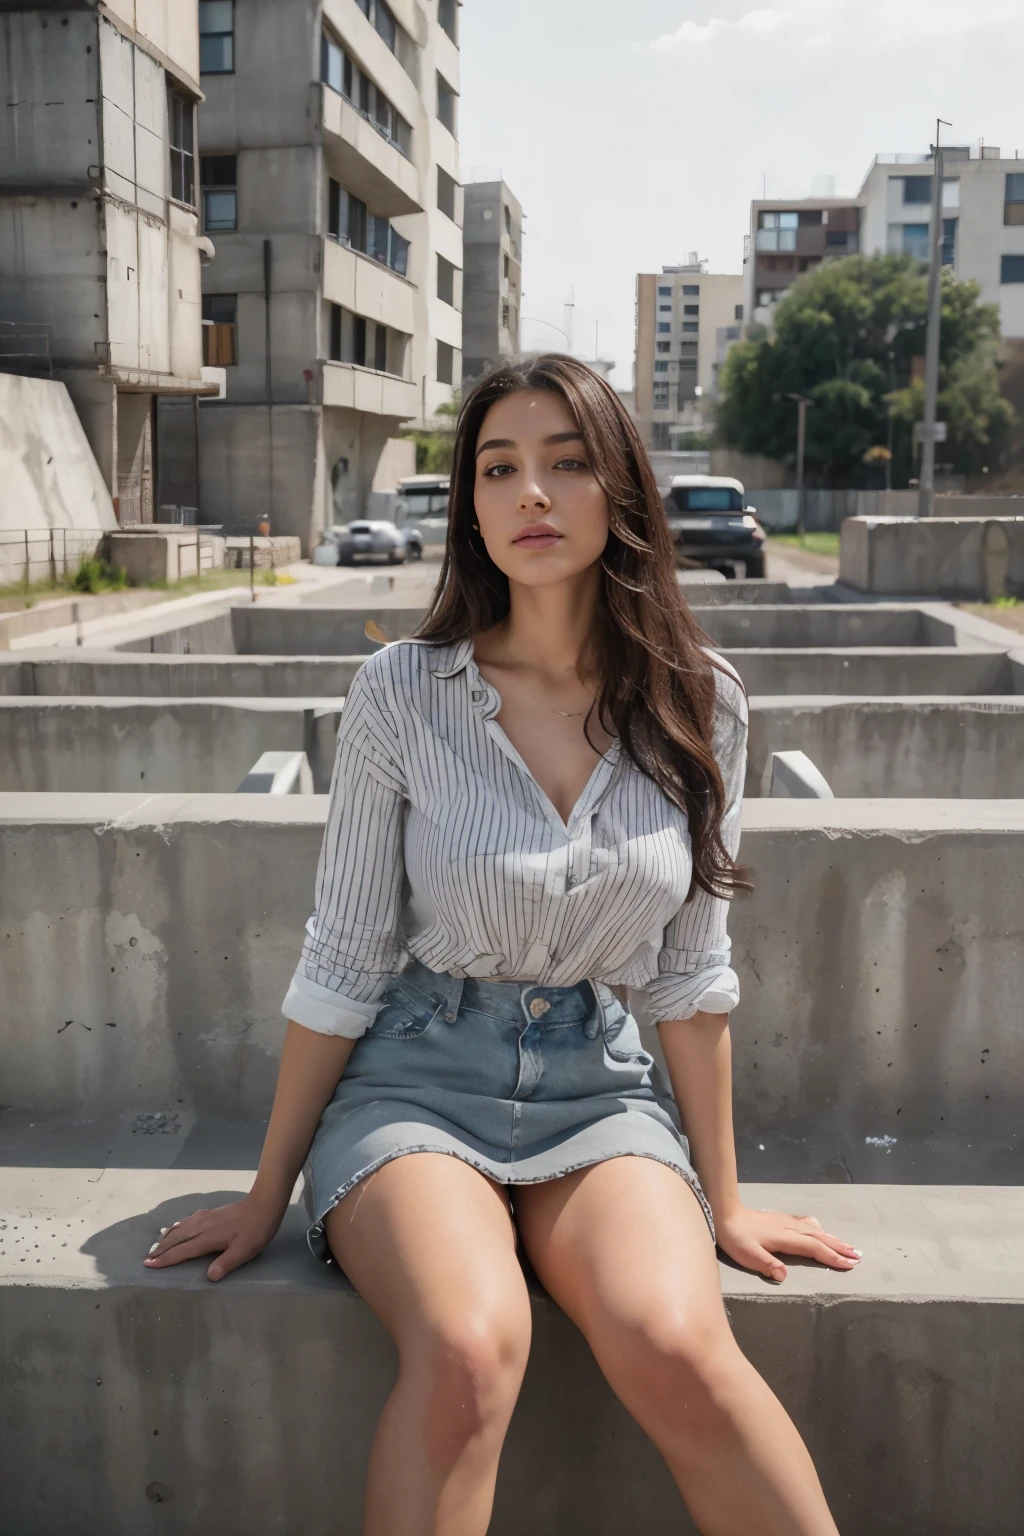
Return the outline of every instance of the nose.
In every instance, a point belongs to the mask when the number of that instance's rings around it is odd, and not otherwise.
[[[550,510],[552,503],[546,492],[536,479],[526,477],[518,501],[518,508],[523,513],[532,516],[545,513]]]

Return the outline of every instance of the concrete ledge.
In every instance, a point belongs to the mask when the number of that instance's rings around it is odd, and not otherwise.
[[[103,1529],[104,1536],[184,1536],[215,1529],[252,1535],[358,1530],[366,1458],[375,1422],[394,1376],[393,1350],[383,1331],[339,1275],[316,1265],[304,1249],[298,1207],[266,1255],[214,1288],[198,1263],[151,1275],[140,1260],[159,1228],[195,1208],[232,1198],[248,1187],[251,1174],[44,1169],[3,1175],[0,1337],[5,1389],[0,1396],[0,1481],[11,1531],[53,1536]],[[1024,1192],[1017,1189],[832,1188],[755,1185],[745,1191],[749,1203],[812,1213],[865,1251],[863,1266],[848,1276],[794,1264],[783,1288],[722,1265],[729,1314],[742,1347],[775,1389],[806,1437],[843,1535],[1018,1536],[1024,1489],[1017,1442],[1024,1411],[1024,1289]],[[497,1536],[693,1535],[661,1461],[605,1386],[580,1335],[544,1295],[534,1294],[532,1359],[504,1453],[492,1531]]]
[[[737,1138],[745,1176],[872,1181],[1009,1183],[1024,1176],[1020,1105],[1024,1091],[1024,1038],[1018,1024],[1024,980],[1024,801],[751,801],[744,808],[743,857],[753,866],[758,889],[735,905],[730,924],[743,999],[734,1019]],[[0,795],[0,971],[5,979],[0,1034],[6,1104],[42,1112],[129,1112],[177,1109],[206,1115],[259,1116],[270,1102],[283,1028],[279,1007],[302,944],[327,802],[324,797],[81,795]]]
[[[370,606],[350,609],[335,606],[315,607],[305,603],[301,608],[238,606],[231,610],[233,649],[240,655],[291,656],[346,656],[371,654],[381,646],[367,636],[366,625],[371,623],[390,641],[407,638],[420,626],[426,614],[425,607]]]
[[[956,633],[952,623],[935,622],[931,614],[911,605],[822,603],[804,606],[793,605],[707,608],[692,607],[693,614],[719,647],[794,647],[798,648],[950,646],[956,644]]]
[[[841,526],[840,579],[859,591],[887,594],[910,593],[948,598],[985,600],[1000,595],[1024,595],[1024,516],[901,518],[846,518]]]
[[[962,697],[920,696],[880,698],[813,696],[751,697],[746,796],[767,796],[772,752],[800,749],[816,764],[838,797],[1024,797],[1024,697],[1019,695]]]
[[[891,647],[801,648],[727,648],[722,651],[739,672],[749,694],[766,695],[814,694],[849,695],[998,694],[1014,692],[1014,678],[1005,652],[963,647],[922,646],[914,648]]]

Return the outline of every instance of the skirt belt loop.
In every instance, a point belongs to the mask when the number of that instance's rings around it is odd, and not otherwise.
[[[464,978],[458,977],[451,977],[446,992],[444,1018],[447,1023],[451,1024],[455,1022],[461,1002],[464,985]]]
[[[596,1005],[594,1010],[590,1013],[584,1023],[584,1032],[587,1039],[594,1040],[597,1036],[599,1029],[603,1030],[605,1025],[605,1014],[603,1001],[598,984],[589,979],[587,983],[593,993]]]

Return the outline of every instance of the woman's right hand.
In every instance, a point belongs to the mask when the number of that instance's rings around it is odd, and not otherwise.
[[[279,1228],[289,1201],[264,1199],[254,1191],[239,1201],[209,1210],[201,1209],[161,1232],[161,1240],[154,1245],[144,1263],[149,1268],[163,1268],[213,1253],[219,1255],[207,1270],[208,1280],[217,1281],[258,1255],[269,1243]]]

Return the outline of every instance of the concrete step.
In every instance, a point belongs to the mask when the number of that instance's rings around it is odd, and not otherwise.
[[[359,1529],[364,1468],[374,1425],[393,1378],[393,1351],[382,1329],[336,1271],[317,1265],[303,1244],[304,1213],[296,1204],[268,1253],[216,1287],[206,1282],[201,1261],[152,1274],[140,1262],[159,1229],[193,1209],[234,1199],[250,1186],[249,1172],[34,1168],[0,1173],[0,1360],[0,1473],[6,1529],[35,1536],[183,1536],[215,1530],[257,1536],[299,1531],[315,1536]],[[1024,1487],[1018,1440],[1024,1412],[1024,1191],[1017,1189],[832,1188],[762,1185],[744,1191],[749,1204],[812,1214],[865,1252],[860,1269],[845,1275],[795,1263],[781,1288],[722,1263],[723,1288],[738,1341],[784,1402],[807,1440],[843,1536],[1019,1536]],[[582,1338],[548,1299],[535,1292],[532,1360],[503,1458],[492,1536],[620,1536],[625,1530],[660,1536],[693,1534],[663,1465],[601,1380]]]
[[[751,800],[745,805],[742,855],[755,869],[756,891],[735,904],[730,924],[743,998],[734,1018],[737,1132],[746,1166],[776,1177],[1011,1183],[1024,1176],[1020,1105],[1024,1088],[1024,1036],[1018,1026],[1024,979],[1024,801]],[[122,1114],[179,1109],[229,1118],[264,1114],[271,1097],[283,1027],[279,1007],[301,948],[327,805],[324,796],[0,795],[0,971],[5,979],[0,1034],[5,1104],[23,1110]]]
[[[191,697],[343,696],[367,652],[345,656],[316,655],[312,638],[306,655],[152,654],[129,651],[101,651],[0,653],[0,695],[81,695]],[[967,645],[943,646],[723,648],[722,654],[737,668],[750,695],[826,694],[839,695],[992,695],[1024,693],[1024,654]],[[228,621],[223,614],[210,622],[221,628]],[[266,610],[291,617],[293,610]]]

